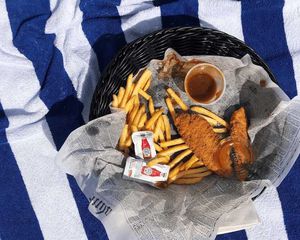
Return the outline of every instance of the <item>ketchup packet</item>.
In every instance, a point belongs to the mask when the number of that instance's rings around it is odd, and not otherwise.
[[[137,131],[139,132],[134,132],[132,135],[132,139],[134,144],[135,154],[135,156],[141,158],[145,160],[149,160],[155,157],[156,155],[156,153],[153,140],[153,133],[150,131]]]
[[[163,182],[167,181],[170,168],[168,165],[164,165],[156,164],[155,166],[149,167],[147,166],[147,162],[143,160],[139,159],[136,159],[132,157],[128,157],[126,160],[126,163],[123,175],[123,179],[126,179],[135,181],[149,184],[155,187],[157,182]]]

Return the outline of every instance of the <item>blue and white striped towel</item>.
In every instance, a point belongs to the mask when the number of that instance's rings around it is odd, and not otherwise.
[[[270,66],[280,85],[291,98],[300,90],[300,0],[248,0],[240,1],[218,0],[158,0],[154,1],[128,0],[2,0],[0,4],[0,188],[0,240],[35,239],[107,239],[107,235],[101,223],[90,214],[87,208],[88,202],[80,191],[74,179],[60,172],[55,165],[54,157],[70,132],[87,121],[92,94],[101,72],[120,47],[138,37],[158,29],[175,26],[207,26],[221,30],[239,38],[255,49]],[[218,236],[217,239],[300,239],[300,183],[299,179],[300,161],[297,161],[287,177],[278,189],[270,189],[254,202],[263,223],[249,230]]]

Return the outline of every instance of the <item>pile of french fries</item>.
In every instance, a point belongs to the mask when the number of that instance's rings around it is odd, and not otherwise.
[[[132,144],[131,134],[137,131],[148,130],[153,132],[154,136],[154,145],[157,152],[157,156],[148,162],[148,166],[153,166],[156,164],[166,164],[170,166],[170,170],[167,184],[175,183],[176,184],[194,184],[199,182],[205,177],[213,173],[205,167],[201,159],[193,154],[192,150],[187,146],[182,138],[174,138],[171,134],[171,127],[168,115],[169,114],[174,122],[176,116],[175,107],[179,106],[184,111],[190,110],[199,114],[208,121],[216,133],[222,134],[227,133],[229,126],[227,122],[215,114],[206,109],[199,106],[188,107],[175,92],[173,89],[169,88],[166,90],[167,94],[165,101],[169,112],[165,114],[163,109],[155,109],[152,97],[147,92],[152,80],[151,71],[147,69],[142,74],[139,79],[134,79],[132,73],[128,77],[126,87],[121,87],[117,95],[113,95],[112,107],[124,109],[127,114],[126,123],[122,131],[118,146],[120,150],[129,153]],[[146,99],[146,104],[141,104],[140,98]]]
[[[118,95],[113,95],[112,107],[124,109],[127,114],[127,117],[125,127],[123,128],[119,142],[119,149],[129,153],[129,149],[132,145],[132,141],[131,136],[132,133],[143,129],[148,120],[146,109],[146,106],[140,103],[140,97],[150,100],[151,96],[146,92],[149,87],[151,83],[151,72],[147,68],[143,73],[140,78],[134,81],[133,74],[130,74],[127,79],[126,87],[121,87],[119,90]]]

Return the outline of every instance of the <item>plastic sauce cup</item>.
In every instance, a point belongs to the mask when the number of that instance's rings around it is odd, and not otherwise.
[[[219,100],[223,95],[225,91],[226,84],[224,75],[220,69],[215,66],[211,64],[205,63],[200,63],[191,68],[188,72],[185,78],[184,83],[185,92],[192,101],[198,103],[205,105],[209,105]]]

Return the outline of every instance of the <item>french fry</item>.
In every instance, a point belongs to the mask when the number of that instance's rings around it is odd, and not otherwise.
[[[159,156],[166,156],[174,154],[176,152],[188,149],[188,146],[185,144],[181,144],[183,145],[179,145],[169,148],[158,153]]]
[[[179,162],[187,156],[193,152],[189,149],[186,149],[186,150],[182,152],[172,160],[169,164],[170,168],[172,168]]]
[[[138,127],[134,125],[131,125],[130,128],[131,132],[134,133],[132,132],[137,132],[138,131]]]
[[[141,89],[139,89],[138,93],[144,98],[148,101],[151,97],[150,95],[143,90]]]
[[[133,74],[130,74],[127,79],[126,87],[124,95],[122,100],[120,104],[120,108],[124,108],[126,103],[127,103],[129,94],[130,94],[132,85]]]
[[[154,142],[157,142],[158,140],[160,128],[161,123],[158,121],[157,122],[154,129]]]
[[[195,168],[202,167],[204,166],[203,162],[200,160],[198,160],[198,161],[194,163],[191,167],[191,168]]]
[[[151,79],[150,77],[143,88],[144,91],[146,92],[149,88],[151,84]]]
[[[161,115],[158,120],[160,122],[160,126],[162,131],[163,134],[165,130],[165,128],[163,120],[163,116]]]
[[[137,105],[135,104],[129,114],[128,120],[130,124],[132,123],[139,109],[139,105]]]
[[[156,158],[155,158],[151,160],[147,163],[147,166],[151,167],[157,164],[162,164],[160,163],[167,164],[169,162],[169,158],[165,157],[158,157]]]
[[[118,107],[118,99],[117,95],[113,94],[112,108],[113,107]]]
[[[151,129],[152,126],[157,120],[160,116],[161,114],[162,116],[163,110],[164,109],[159,109],[161,110],[156,111],[148,121],[146,122],[145,127],[147,129]]]
[[[178,165],[169,172],[168,181],[167,180],[168,184],[169,184],[176,180],[176,177],[179,172],[181,167],[183,163],[181,161]]]
[[[185,163],[183,163],[180,168],[180,171],[184,171],[185,169]]]
[[[174,107],[170,98],[166,98],[166,101],[165,99],[167,107],[173,120],[174,122],[175,120],[175,118],[176,114],[174,108]]]
[[[134,104],[139,105],[140,105],[140,103],[138,95],[136,95],[134,102]]]
[[[177,145],[184,143],[184,140],[181,138],[176,138],[178,139],[169,140],[171,141],[161,142],[160,145],[163,149],[164,148],[172,146]]]
[[[211,175],[213,173],[210,171],[204,171],[206,172],[191,174],[187,174],[182,177],[183,178],[190,178],[203,177]]]
[[[121,103],[124,95],[125,91],[124,87],[121,87],[119,90],[117,97],[118,97],[118,103]]]
[[[164,124],[162,118],[162,116],[160,116],[157,121],[156,125],[154,129],[155,141],[164,141],[164,137],[163,132]]]
[[[126,139],[125,145],[126,147],[130,147],[132,145],[132,141],[131,136],[127,136],[129,137]]]
[[[187,169],[191,168],[191,166],[196,162],[200,160],[195,156],[197,155],[192,155],[192,157],[184,164],[185,170],[189,170]]]
[[[164,151],[163,150],[158,144],[154,143],[155,150],[158,152]]]
[[[153,100],[151,97],[149,100],[148,106],[150,114],[153,115],[155,111],[154,106]]]
[[[217,122],[216,120],[201,114],[199,115],[202,117],[213,127],[219,126],[218,120]]]
[[[162,116],[165,129],[165,133],[166,139],[167,141],[171,140],[171,129],[168,117],[165,115]]]
[[[134,102],[137,100],[135,99],[139,97],[138,96],[134,96],[131,98],[130,99],[126,104],[125,107],[125,112],[128,113],[133,108]]]
[[[145,113],[141,116],[140,121],[138,125],[138,129],[139,129],[143,128],[145,123],[147,119],[147,114]]]
[[[128,134],[128,124],[126,124],[122,130],[119,142],[119,146],[122,148],[124,146],[125,146],[126,139]]]
[[[202,107],[198,106],[193,106],[195,107],[191,107],[191,110],[204,115],[210,117],[215,120],[228,129],[229,129],[229,124],[223,119],[212,112]]]
[[[183,185],[189,185],[198,183],[202,181],[203,177],[198,177],[198,178],[182,179],[178,179],[174,181],[174,184]]]
[[[160,128],[158,135],[158,139],[160,142],[164,142],[165,140],[164,135],[161,129]]]
[[[132,96],[133,91],[135,87],[135,83],[132,83],[132,84],[128,97],[129,100]]]
[[[145,114],[145,108],[146,110],[145,105],[142,105],[142,106],[138,111],[134,119],[132,124],[136,126],[138,126],[140,119],[143,114],[144,112]]]
[[[217,133],[227,133],[228,129],[226,128],[213,128],[214,132]]]
[[[185,171],[181,171],[177,174],[176,175],[172,180],[175,181],[176,179],[185,178],[193,178],[194,176],[199,177],[204,177],[209,175],[213,172],[207,170],[207,168],[203,167],[204,168],[198,171],[199,172],[194,171],[194,172],[191,170],[195,170],[197,169],[193,169]],[[181,165],[180,170],[182,167]]]
[[[182,110],[187,111],[188,109],[188,107],[180,98],[174,91],[173,89],[169,88],[168,87],[167,92],[176,102],[181,108]]]
[[[134,89],[132,93],[132,96],[134,96],[138,94],[140,88],[141,90],[145,85],[148,80],[151,76],[152,74],[150,70],[148,69],[146,69],[143,73],[142,75],[136,84]]]
[[[199,167],[201,168],[196,168],[187,170],[182,172],[182,176],[188,175],[191,174],[202,173],[208,171],[207,167]]]

